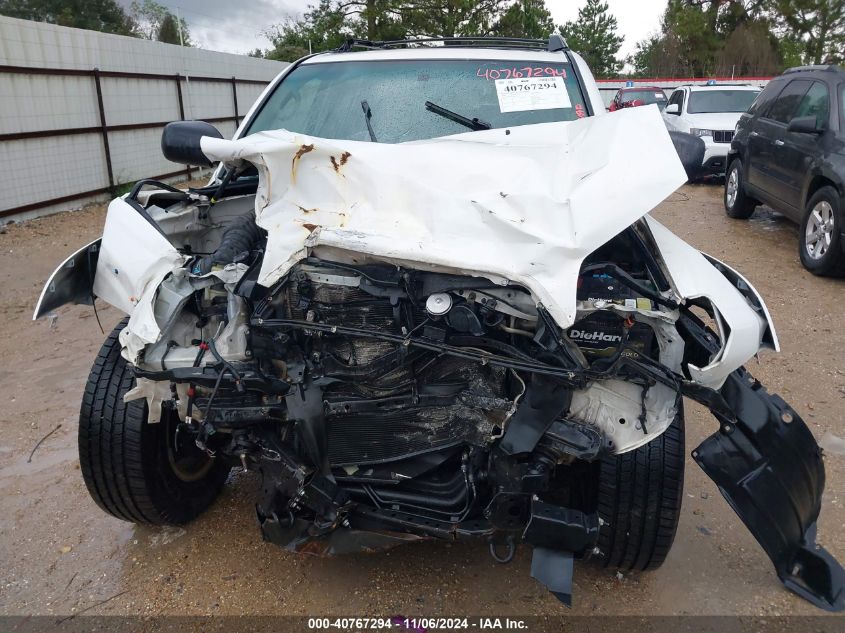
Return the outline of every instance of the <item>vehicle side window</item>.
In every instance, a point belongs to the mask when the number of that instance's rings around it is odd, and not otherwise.
[[[677,90],[673,92],[669,101],[669,104],[677,104],[679,107],[679,111],[683,110],[682,109],[683,101],[683,90]]]
[[[845,83],[839,85],[839,107],[840,129],[840,134],[845,133]]]
[[[749,108],[748,112],[753,115],[757,115],[766,112],[776,98],[788,83],[781,78],[776,78],[768,83]]]
[[[827,86],[823,83],[815,81],[801,100],[792,118],[810,116],[815,116],[817,128],[822,129],[828,127],[829,113],[829,92]]]
[[[806,80],[795,80],[786,86],[771,106],[768,112],[763,115],[765,118],[786,124],[793,118],[793,114],[796,110],[801,100],[811,86],[812,81]]]

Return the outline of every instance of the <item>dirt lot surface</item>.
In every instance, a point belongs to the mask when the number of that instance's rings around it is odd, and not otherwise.
[[[63,307],[54,323],[29,321],[43,282],[63,257],[100,234],[105,209],[97,207],[4,228],[0,237],[0,307],[6,335],[0,338],[0,389],[5,399],[0,425],[0,614],[69,614],[88,609],[87,613],[156,615],[163,614],[455,615],[660,614],[816,614],[821,613],[781,587],[766,556],[700,469],[688,458],[683,512],[674,548],[664,566],[656,572],[619,574],[586,563],[576,564],[573,611],[569,611],[529,576],[530,550],[522,548],[510,566],[495,565],[484,544],[417,543],[380,554],[320,559],[291,554],[261,541],[252,506],[259,478],[251,473],[234,473],[219,500],[204,516],[182,528],[153,529],[121,522],[102,513],[87,494],[78,466],[76,442],[78,408],[87,372],[104,338],[89,307]],[[797,257],[797,227],[769,211],[761,209],[750,222],[731,221],[722,213],[720,185],[685,186],[654,212],[657,217],[687,241],[742,271],[763,294],[773,315],[783,350],[780,354],[765,354],[749,368],[771,391],[778,392],[799,411],[819,440],[827,433],[845,437],[845,342],[844,281],[815,278],[802,268]],[[842,561],[845,556],[845,457],[830,452],[826,456],[827,486],[819,529],[819,540]],[[701,406],[687,403],[687,453],[716,428],[715,421]],[[116,309],[104,307],[99,315],[107,331],[121,318]],[[35,443],[58,425],[62,426],[47,438],[28,462]]]

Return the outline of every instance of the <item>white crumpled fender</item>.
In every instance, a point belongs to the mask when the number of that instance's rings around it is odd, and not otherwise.
[[[755,355],[763,346],[778,350],[777,336],[768,310],[758,292],[743,278],[739,276],[760,301],[763,317],[753,309],[748,301],[730,281],[714,267],[702,253],[681,239],[652,217],[647,215],[646,221],[678,295],[684,299],[707,298],[717,312],[717,325],[720,319],[727,329],[720,325],[721,348],[706,367],[687,366],[691,377],[695,382],[714,389],[720,388],[728,376]],[[773,341],[768,345],[763,344],[764,338]]]
[[[525,286],[563,328],[573,324],[576,313],[576,284],[583,258],[655,207],[687,179],[656,106],[625,109],[611,116],[590,117],[574,121],[489,130],[397,145],[314,138],[282,130],[258,133],[234,141],[202,137],[202,151],[211,159],[233,164],[248,161],[258,167],[260,178],[256,202],[257,224],[268,231],[268,244],[258,282],[269,287],[306,255],[308,248],[323,246],[435,270],[486,277],[502,282],[507,279]]]
[[[153,312],[153,304],[158,286],[168,274],[185,263],[186,258],[177,251],[165,237],[125,200],[119,198],[111,201],[107,213],[93,289],[96,296],[130,315],[128,325],[119,335],[126,359],[133,361],[144,346],[157,341],[161,333]]]

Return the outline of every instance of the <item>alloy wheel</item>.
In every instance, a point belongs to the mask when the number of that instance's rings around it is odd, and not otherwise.
[[[807,253],[813,260],[818,260],[824,257],[830,247],[834,233],[834,216],[831,204],[825,200],[821,200],[815,206],[810,213],[806,227],[804,236]]]
[[[737,199],[739,179],[738,170],[735,166],[730,172],[726,188],[726,199],[728,207],[732,209]]]

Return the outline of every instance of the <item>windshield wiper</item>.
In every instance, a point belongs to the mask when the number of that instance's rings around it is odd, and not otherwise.
[[[370,106],[366,100],[361,100],[361,106],[365,116],[365,120],[369,135],[372,142],[378,142],[378,141],[373,128],[371,124],[372,112]]]
[[[483,130],[488,130],[492,128],[491,124],[476,118],[469,118],[447,109],[432,102],[426,100],[425,105],[426,109],[436,114],[476,131]]]

